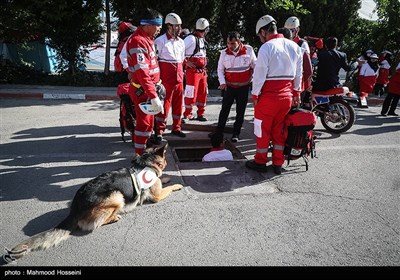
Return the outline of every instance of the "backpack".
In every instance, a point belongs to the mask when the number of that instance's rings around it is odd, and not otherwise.
[[[192,54],[189,58],[189,59],[193,57],[194,55],[200,51],[200,46],[199,37],[198,37],[193,33],[190,33],[184,37],[186,38],[186,37],[191,35],[195,37],[195,39],[196,45],[194,50]],[[204,40],[204,48],[207,49],[208,47],[208,42]]]
[[[122,72],[124,69],[119,56],[126,42],[130,36],[136,29],[131,23],[127,22],[122,22],[118,30],[118,42],[116,50],[114,54],[115,58],[114,59],[114,68],[116,72]]]
[[[324,45],[323,40],[322,38],[309,36],[305,36],[304,39],[305,40],[306,40],[309,45],[310,49],[311,47],[315,47],[317,49],[322,49]]]
[[[292,108],[286,116],[284,123],[284,132],[286,136],[286,140],[285,144],[284,153],[288,166],[291,160],[296,160],[302,157],[306,165],[306,172],[308,169],[308,156],[315,157],[315,138],[316,138],[313,134],[313,130],[316,124],[316,115],[312,112],[304,109],[296,108]]]
[[[117,89],[117,94],[120,98],[120,107],[119,120],[121,132],[122,141],[126,142],[124,136],[126,130],[132,137],[132,141],[133,143],[133,138],[136,122],[136,118],[135,109],[133,103],[129,94],[128,93],[129,87],[129,83],[125,83],[119,85]]]
[[[299,40],[298,45],[301,47],[304,42],[307,42],[309,46],[310,50],[310,57],[312,58],[313,56],[318,50],[323,49],[324,45],[323,40],[322,38],[309,36],[305,36],[304,38]]]

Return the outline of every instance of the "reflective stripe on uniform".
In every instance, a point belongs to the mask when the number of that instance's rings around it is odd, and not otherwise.
[[[150,70],[149,69],[149,74],[152,75],[160,72],[158,67]]]
[[[268,152],[268,148],[264,149],[257,148],[256,151],[258,153],[267,153]]]
[[[266,80],[293,80],[294,78],[294,76],[289,75],[285,75],[269,76],[267,74]]]
[[[155,117],[156,121],[161,122],[166,122],[167,120],[167,118],[157,117]]]
[[[130,72],[134,72],[140,69],[148,69],[149,67],[149,65],[147,64],[137,64],[132,67],[128,67],[129,71]]]
[[[146,148],[146,144],[144,144],[134,143],[135,148],[140,149],[145,149]]]
[[[144,48],[132,48],[129,50],[129,54],[131,55],[135,53],[148,53],[148,50]]]
[[[149,137],[150,137],[152,132],[151,131],[149,132],[143,131],[139,131],[135,130],[134,133],[136,136]]]
[[[228,68],[224,71],[229,72],[244,72],[250,69],[250,66],[246,66],[248,67],[234,67]]]
[[[181,62],[176,59],[169,59],[169,60],[167,59],[159,58],[159,62],[172,63],[179,63]]]
[[[273,149],[278,150],[284,150],[285,147],[280,145],[273,145]]]

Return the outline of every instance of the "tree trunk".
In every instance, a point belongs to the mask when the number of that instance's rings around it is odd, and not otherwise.
[[[110,18],[110,9],[109,0],[106,0],[105,2],[106,22],[106,30],[107,34],[106,39],[106,45],[105,60],[104,71],[105,75],[108,75],[110,70],[110,51],[111,37]]]

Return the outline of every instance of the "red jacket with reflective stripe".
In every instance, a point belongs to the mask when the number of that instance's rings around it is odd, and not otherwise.
[[[256,57],[254,51],[252,47],[247,45],[242,45],[236,55],[228,48],[221,51],[220,56],[218,63],[218,78],[220,84],[226,84],[229,86],[237,88],[243,86],[250,84],[252,77],[252,71],[255,65]]]
[[[155,45],[158,53],[159,65],[161,74],[162,82],[174,85],[183,82],[183,62],[185,58],[185,45],[183,40],[179,37],[174,39],[167,33],[155,38]]]
[[[132,77],[131,82],[142,86],[146,95],[150,99],[157,97],[155,86],[155,84],[159,82],[160,78],[160,72],[156,54],[154,44],[154,40],[151,38],[139,27],[129,38],[126,44],[126,47],[128,55],[128,72],[132,73]]]

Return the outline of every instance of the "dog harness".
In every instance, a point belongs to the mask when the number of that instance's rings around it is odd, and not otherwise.
[[[139,167],[139,168],[135,166],[132,171],[134,171],[132,173],[130,169],[130,173],[131,177],[135,190],[140,194],[142,190],[145,190],[151,187],[155,183],[158,178],[158,175],[154,169],[150,167]]]

